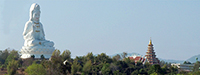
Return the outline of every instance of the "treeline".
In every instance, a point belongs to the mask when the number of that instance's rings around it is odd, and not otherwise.
[[[34,58],[34,55],[31,56],[31,58],[25,59],[20,59],[20,53],[19,53],[15,50],[9,50],[7,49],[3,51],[0,51],[0,65],[1,69],[7,69],[7,73],[8,75],[12,75],[17,74],[16,70],[20,69],[23,73],[23,70],[25,73],[21,74],[36,75],[139,75],[137,74],[144,75],[167,75],[186,74],[200,74],[199,70],[194,70],[196,71],[188,73],[186,72],[182,72],[178,73],[178,69],[165,62],[162,61],[161,63],[156,65],[152,65],[147,62],[148,63],[143,64],[140,61],[136,62],[133,60],[128,59],[130,58],[126,58],[127,53],[124,52],[122,55],[117,55],[113,57],[112,58],[107,55],[104,53],[98,54],[100,55],[95,55],[94,56],[92,52],[84,56],[78,56],[75,58],[71,58],[71,52],[68,50],[64,50],[62,54],[59,50],[55,50],[49,60],[46,60],[44,56],[42,55],[41,54],[41,58],[37,59]],[[196,65],[196,67],[199,67],[200,65]]]

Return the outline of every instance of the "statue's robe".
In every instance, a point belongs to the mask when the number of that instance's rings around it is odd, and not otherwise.
[[[33,21],[30,21],[26,22],[23,34],[25,40],[24,45],[25,46],[33,46],[40,45],[49,46],[53,46],[54,45],[53,42],[52,42],[45,40],[45,36],[42,24],[40,22],[38,23],[34,23]]]

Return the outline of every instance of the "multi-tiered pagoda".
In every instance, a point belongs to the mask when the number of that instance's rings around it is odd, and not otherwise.
[[[151,64],[159,64],[159,62],[158,57],[157,59],[155,53],[153,49],[153,45],[151,40],[151,38],[148,46],[148,49],[145,56],[146,56],[147,61]]]

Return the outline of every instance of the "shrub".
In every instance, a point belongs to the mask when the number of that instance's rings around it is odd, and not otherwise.
[[[16,72],[18,66],[18,62],[14,60],[13,60],[9,62],[8,61],[7,69],[8,75],[14,75]]]
[[[25,71],[28,75],[46,75],[46,71],[44,67],[40,64],[33,63],[33,64],[28,67]]]

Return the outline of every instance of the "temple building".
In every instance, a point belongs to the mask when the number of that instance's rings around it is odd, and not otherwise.
[[[148,45],[148,49],[145,56],[140,55],[136,55],[130,56],[128,58],[135,61],[136,64],[138,61],[139,61],[143,63],[144,64],[147,62],[153,65],[154,64],[159,64],[159,62],[160,62],[158,58],[157,59],[153,48],[152,40],[150,38],[150,41]]]
[[[148,45],[148,49],[145,56],[147,60],[150,64],[159,64],[159,62],[158,57],[157,59],[153,48],[152,40],[150,38],[150,41]]]
[[[139,63],[139,61],[143,64],[145,64],[147,61],[145,57],[134,55],[135,56],[130,56],[129,58],[130,60],[134,60],[135,62],[136,65],[138,61]]]

